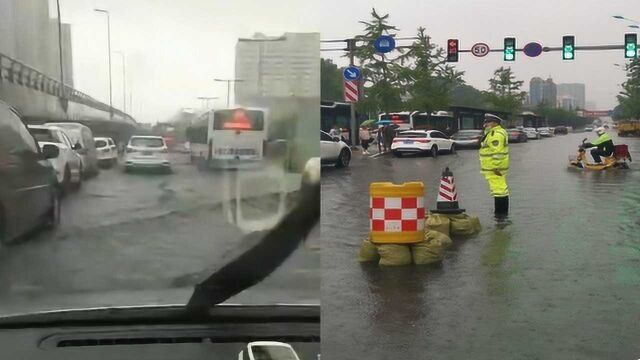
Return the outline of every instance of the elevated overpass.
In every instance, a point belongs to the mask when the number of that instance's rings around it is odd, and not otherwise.
[[[34,68],[0,52],[0,99],[17,109],[28,123],[42,123],[52,121],[69,121],[82,123],[90,127],[96,136],[110,136],[117,140],[126,139],[138,129],[138,123],[129,115],[69,86],[65,85]]]

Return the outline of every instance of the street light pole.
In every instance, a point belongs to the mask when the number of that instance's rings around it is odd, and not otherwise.
[[[123,110],[125,114],[127,113],[126,96],[126,57],[124,53],[119,51],[114,51],[114,53],[118,54],[121,56],[122,62],[122,66],[123,74],[122,72],[123,80]]]
[[[107,18],[108,40],[108,54],[109,76],[109,95],[110,115],[112,118],[113,114],[112,88],[111,57],[111,50],[110,27],[110,18],[109,13],[107,10],[99,9],[94,9],[94,11],[106,14]]]
[[[245,80],[239,79],[219,79],[217,78],[213,80],[217,82],[226,82],[227,84],[227,108],[229,108],[230,104],[230,83],[233,82],[242,82]]]
[[[219,97],[204,97],[200,96],[202,97],[197,97],[197,99],[202,100],[205,105],[205,110],[208,110],[209,106],[209,100],[219,99],[217,98]]]
[[[59,0],[56,0],[57,10],[58,22],[59,48],[60,70],[60,81],[62,86],[63,96],[64,98],[65,94],[64,80],[63,59],[62,36],[61,17],[60,4]]]

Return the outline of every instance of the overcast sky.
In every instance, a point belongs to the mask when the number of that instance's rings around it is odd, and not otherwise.
[[[501,47],[504,36],[516,36],[519,48],[530,41],[538,41],[544,46],[560,46],[563,34],[576,35],[576,45],[621,44],[630,23],[610,17],[619,14],[640,20],[639,0],[543,0],[535,1],[513,0],[462,0],[422,1],[380,0],[376,1],[312,0],[223,1],[209,0],[61,0],[63,22],[72,23],[75,80],[76,87],[106,102],[108,98],[106,23],[104,15],[93,12],[95,6],[111,11],[112,50],[125,52],[127,57],[128,88],[133,90],[133,114],[139,121],[148,122],[162,121],[183,107],[195,107],[201,105],[196,96],[220,96],[215,105],[224,105],[226,98],[226,85],[212,82],[213,77],[233,77],[235,43],[238,37],[249,37],[256,32],[279,36],[284,32],[320,32],[322,39],[344,38],[361,33],[362,27],[358,20],[368,20],[371,7],[375,6],[379,13],[389,13],[391,23],[399,27],[399,36],[414,36],[417,26],[424,26],[435,42],[444,45],[447,38],[458,38],[463,49],[477,42],[485,42],[491,47]],[[509,64],[528,89],[528,81],[532,76],[552,77],[556,83],[582,82],[586,84],[586,101],[595,101],[599,109],[609,109],[616,105],[616,96],[625,73],[613,64],[624,64],[622,49],[604,52],[577,52],[575,61],[563,62],[559,52],[546,53],[537,58],[529,58],[518,52],[516,62]],[[483,58],[476,58],[469,54],[461,54],[457,67],[466,72],[465,81],[484,90],[494,70],[504,64],[501,53],[493,53]],[[122,107],[121,59],[117,54],[112,57],[114,85],[114,106]],[[347,61],[334,52],[324,52],[322,57],[332,57],[342,66]]]

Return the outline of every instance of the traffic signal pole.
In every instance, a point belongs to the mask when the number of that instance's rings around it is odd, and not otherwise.
[[[354,147],[356,146],[356,138],[358,133],[356,127],[356,118],[355,103],[351,101],[350,108],[350,123],[351,135],[350,133],[351,146]],[[356,39],[347,39],[347,49],[349,54],[349,58],[350,66],[355,66],[354,61],[355,56],[354,52],[356,47]],[[360,96],[360,91],[358,91],[358,96]],[[358,83],[360,82],[360,79],[357,79]]]

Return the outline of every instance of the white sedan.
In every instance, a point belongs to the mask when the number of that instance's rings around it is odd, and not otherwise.
[[[523,130],[526,135],[528,139],[540,139],[541,137],[540,133],[534,128],[524,128]]]
[[[438,153],[444,151],[450,153],[455,153],[455,141],[450,138],[440,131],[434,130],[412,130],[399,133],[393,140],[391,147],[392,152],[394,156],[401,156],[404,154],[414,154],[429,153],[433,158],[437,157]]]
[[[135,168],[160,168],[167,172],[171,172],[171,163],[168,156],[168,148],[164,139],[159,136],[132,136],[126,148],[125,165],[125,171],[127,172]]]
[[[59,156],[48,160],[55,170],[57,178],[58,185],[62,191],[66,192],[70,190],[79,188],[81,184],[81,158],[75,150],[72,142],[63,129],[54,126],[42,125],[29,125],[28,128],[38,143],[41,148],[47,144],[55,145],[59,150]]]
[[[349,165],[352,153],[348,145],[338,137],[333,137],[322,130],[320,133],[321,163],[333,163],[337,168],[346,167]]]

